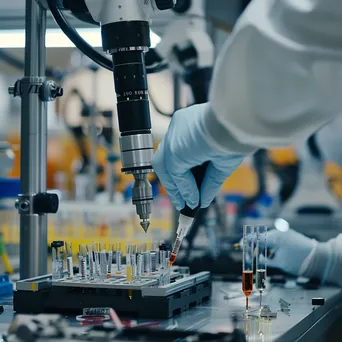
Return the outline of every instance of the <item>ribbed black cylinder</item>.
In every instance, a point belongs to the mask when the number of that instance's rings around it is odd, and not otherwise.
[[[114,76],[115,89],[117,96],[117,107],[119,123],[119,128],[121,133],[125,133],[133,131],[147,131],[146,133],[150,132],[151,126],[150,113],[148,97],[148,90],[147,77],[143,51],[124,51],[122,52],[117,52],[113,54]]]
[[[106,24],[101,27],[102,40],[103,50],[108,51],[129,47],[150,47],[151,43],[150,38],[150,29],[148,21],[121,21],[123,22],[118,22]]]

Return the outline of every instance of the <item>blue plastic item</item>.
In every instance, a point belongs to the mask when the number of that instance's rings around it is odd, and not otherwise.
[[[0,297],[2,297],[9,296],[13,294],[13,284],[10,282],[9,277],[8,275],[4,274],[5,275],[0,275]]]
[[[20,192],[20,179],[0,178],[0,199],[7,198],[16,198]]]

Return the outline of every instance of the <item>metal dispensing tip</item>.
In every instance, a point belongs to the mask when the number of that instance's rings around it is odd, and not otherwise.
[[[141,226],[144,230],[146,234],[150,225],[150,223],[147,219],[143,219],[140,223]]]

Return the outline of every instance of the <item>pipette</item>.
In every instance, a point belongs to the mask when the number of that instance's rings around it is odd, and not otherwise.
[[[186,205],[180,212],[178,223],[177,234],[170,257],[170,265],[172,266],[176,260],[177,256],[183,240],[192,224],[200,208],[200,203],[196,208],[192,209]],[[194,168],[191,171],[195,179],[197,186],[200,191],[201,185],[205,175],[209,162],[207,162],[202,165]]]

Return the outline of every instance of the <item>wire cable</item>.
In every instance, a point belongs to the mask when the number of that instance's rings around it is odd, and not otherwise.
[[[49,8],[55,21],[64,33],[74,44],[77,48],[94,62],[99,65],[108,70],[113,71],[113,64],[111,60],[101,53],[97,51],[83,39],[73,27],[69,23],[61,10],[58,6],[58,0],[47,0]],[[168,63],[163,62],[151,67],[146,67],[147,73],[156,73],[166,69],[168,67]]]
[[[78,49],[96,63],[104,68],[108,70],[113,71],[113,65],[112,61],[102,54],[97,51],[84,40],[78,33],[69,23],[62,12],[58,7],[58,0],[47,0],[49,8],[54,19],[58,25],[64,33],[74,44]]]

